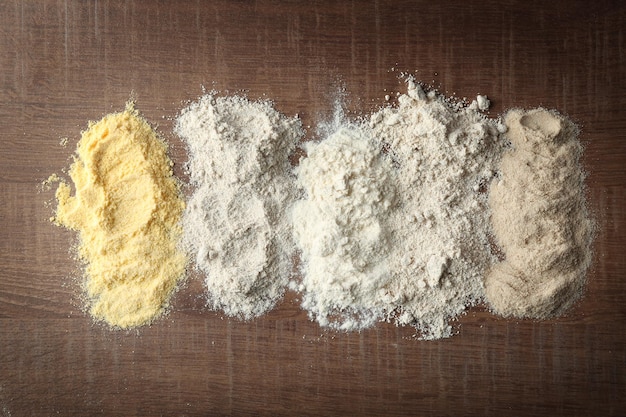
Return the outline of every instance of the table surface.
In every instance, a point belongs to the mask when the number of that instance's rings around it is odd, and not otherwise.
[[[96,415],[119,416],[280,415],[583,415],[604,416],[626,414],[626,286],[624,257],[626,132],[626,4],[618,1],[473,1],[469,2],[339,1],[157,1],[0,1],[0,288],[0,416]],[[351,112],[364,114],[384,104],[384,95],[406,91],[400,73],[404,72],[457,98],[487,94],[493,102],[491,117],[511,108],[543,106],[561,111],[581,125],[589,187],[589,201],[598,225],[594,262],[583,299],[564,317],[547,321],[509,320],[495,317],[479,305],[456,322],[457,335],[441,341],[415,341],[412,329],[381,324],[360,333],[328,333],[308,320],[292,292],[269,314],[248,323],[226,318],[203,307],[202,284],[192,277],[174,299],[171,313],[151,326],[133,331],[112,331],[94,322],[82,309],[78,280],[79,266],[70,253],[76,235],[50,224],[52,192],[40,191],[41,180],[68,167],[75,146],[87,122],[123,108],[129,97],[170,143],[177,174],[183,176],[184,149],[172,132],[172,119],[188,101],[197,98],[205,88],[227,93],[245,92],[251,98],[271,97],[280,112],[301,117],[311,138],[316,124],[328,117],[341,91]]]

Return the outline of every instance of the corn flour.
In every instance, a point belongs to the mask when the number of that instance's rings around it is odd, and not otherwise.
[[[79,232],[78,253],[85,266],[85,290],[93,317],[115,327],[128,328],[149,323],[162,313],[185,270],[186,258],[178,247],[182,232],[179,222],[185,205],[179,195],[179,187],[172,174],[172,163],[166,154],[166,144],[158,138],[156,133],[129,103],[124,111],[108,115],[96,123],[90,123],[87,130],[83,132],[69,174],[75,190],[74,195],[70,184],[61,181],[56,191],[57,207],[53,220],[56,224]]]

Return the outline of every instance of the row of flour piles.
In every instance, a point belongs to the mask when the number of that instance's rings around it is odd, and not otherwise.
[[[360,330],[382,320],[415,326],[423,339],[435,339],[451,335],[449,320],[484,298],[483,275],[495,260],[489,249],[489,214],[486,190],[501,156],[503,126],[479,112],[489,105],[483,97],[468,106],[452,103],[410,81],[407,93],[399,96],[397,105],[382,108],[366,120],[356,122],[340,118],[324,130],[320,141],[305,142],[306,155],[294,169],[288,159],[304,135],[300,120],[279,114],[268,101],[250,101],[239,96],[218,97],[208,94],[182,111],[176,122],[176,133],[186,142],[189,153],[188,169],[193,190],[184,215],[184,244],[205,278],[211,307],[245,319],[257,317],[273,307],[288,286],[301,293],[302,306],[321,326],[342,330]],[[293,266],[296,254],[300,254],[299,270]]]

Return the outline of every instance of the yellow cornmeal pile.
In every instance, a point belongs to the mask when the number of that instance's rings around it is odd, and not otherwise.
[[[57,224],[80,232],[79,254],[85,265],[85,289],[88,296],[90,313],[98,320],[102,320],[112,326],[126,328],[147,324],[163,312],[174,289],[184,273],[186,258],[177,246],[182,232],[179,223],[185,205],[180,197],[178,185],[172,174],[172,163],[166,153],[166,145],[158,138],[156,133],[129,102],[123,112],[108,115],[98,122],[89,124],[89,128],[83,133],[69,174],[74,184],[75,195],[71,195],[71,186],[61,181],[56,193],[58,205],[53,221]]]

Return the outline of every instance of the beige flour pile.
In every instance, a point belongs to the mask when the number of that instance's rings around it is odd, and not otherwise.
[[[592,223],[586,210],[584,191],[584,173],[579,163],[582,147],[577,138],[578,130],[572,122],[543,108],[530,111],[512,110],[506,115],[505,120],[513,150],[504,155],[501,164],[501,179],[492,184],[489,201],[492,211],[492,223],[496,239],[506,258],[492,268],[485,280],[486,298],[496,313],[506,316],[544,318],[560,314],[576,300],[581,292],[591,259]]]

